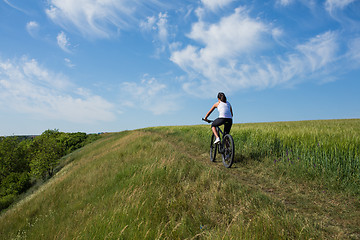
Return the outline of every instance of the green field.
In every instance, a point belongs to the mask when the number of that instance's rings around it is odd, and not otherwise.
[[[336,120],[243,124],[235,124],[231,132],[235,140],[236,162],[231,169],[224,168],[218,156],[218,162],[213,163],[209,161],[210,127],[206,125],[150,128],[107,134],[97,141],[63,158],[60,163],[64,166],[52,179],[12,207],[0,214],[0,239],[7,239],[360,239],[360,119],[349,120]]]

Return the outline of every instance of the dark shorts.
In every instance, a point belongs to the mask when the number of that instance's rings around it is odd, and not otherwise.
[[[230,118],[219,118],[215,119],[211,126],[213,127],[217,127],[223,125],[224,125],[224,134],[226,134],[230,133],[230,132],[232,125],[232,119]]]

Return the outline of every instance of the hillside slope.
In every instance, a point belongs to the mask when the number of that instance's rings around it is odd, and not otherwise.
[[[297,180],[283,172],[275,172],[274,166],[266,159],[259,161],[237,155],[239,161],[232,169],[225,169],[220,162],[212,163],[208,160],[208,140],[210,132],[208,126],[190,126],[186,127],[173,127],[153,128],[110,134],[64,159],[68,164],[53,178],[36,192],[0,216],[0,239],[291,239],[360,238],[360,206],[356,197],[327,189],[314,183]],[[233,132],[238,131],[235,125]]]

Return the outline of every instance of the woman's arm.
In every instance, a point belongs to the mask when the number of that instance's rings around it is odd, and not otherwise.
[[[207,119],[210,115],[215,109],[216,108],[218,107],[219,103],[220,102],[218,102],[214,104],[206,115],[204,119],[205,119],[206,122]]]

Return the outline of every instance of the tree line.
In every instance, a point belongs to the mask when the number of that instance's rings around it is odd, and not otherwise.
[[[6,208],[12,204],[20,194],[28,190],[37,179],[41,179],[45,180],[53,176],[54,170],[59,163],[60,158],[75,150],[80,148],[89,143],[99,138],[99,134],[88,134],[80,132],[74,133],[68,133],[60,132],[56,129],[54,130],[46,130],[41,135],[30,139],[13,136],[9,137],[0,137],[0,211]]]

